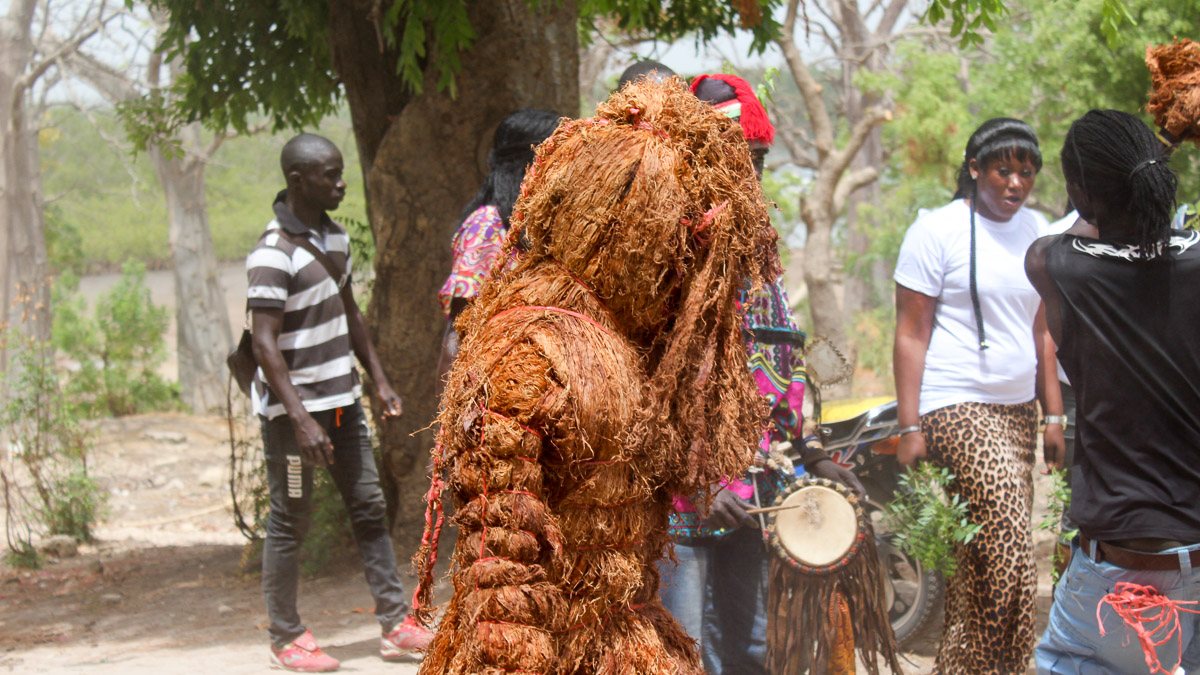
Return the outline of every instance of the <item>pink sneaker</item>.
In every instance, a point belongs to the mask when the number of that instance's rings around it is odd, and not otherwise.
[[[329,672],[338,670],[340,666],[339,661],[321,651],[310,631],[306,631],[281,650],[271,645],[271,667],[298,672]]]
[[[382,634],[380,652],[382,658],[389,661],[399,659],[414,652],[423,651],[428,647],[433,637],[433,633],[417,624],[410,615],[398,624],[388,633]]]

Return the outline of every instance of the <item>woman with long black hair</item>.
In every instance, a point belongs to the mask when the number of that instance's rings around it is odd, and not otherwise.
[[[552,111],[528,108],[511,113],[501,121],[494,132],[493,147],[488,156],[489,172],[476,194],[463,209],[461,224],[456,232],[452,245],[453,260],[450,274],[440,290],[438,296],[448,323],[438,367],[438,390],[458,350],[458,336],[454,328],[455,319],[479,293],[480,288],[498,259],[509,228],[509,220],[528,166],[534,159],[534,148],[554,132],[562,116]]]
[[[1052,357],[1044,364],[1041,356],[1050,349],[1038,296],[1022,271],[1025,251],[1049,227],[1044,217],[1024,206],[1043,163],[1036,136],[1030,125],[1012,118],[995,118],[984,123],[970,136],[958,174],[955,201],[920,216],[907,232],[895,271],[897,322],[893,352],[901,438],[899,460],[907,465],[926,457],[955,476],[951,489],[967,501],[970,521],[983,527],[973,540],[956,548],[957,570],[948,585],[945,629],[936,660],[936,672],[948,674],[1025,673],[1035,638],[1036,578],[1031,531],[1032,477],[1037,424],[1036,395],[1044,392],[1043,383],[1057,385]],[[1062,426],[1048,425],[1047,445],[1062,444]],[[1045,412],[1060,416],[1062,408],[1043,400]]]

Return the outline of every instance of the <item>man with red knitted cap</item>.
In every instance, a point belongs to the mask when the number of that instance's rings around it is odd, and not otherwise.
[[[666,563],[661,566],[663,580],[660,593],[664,605],[700,645],[705,669],[709,674],[766,674],[766,642],[767,552],[763,542],[764,521],[747,513],[749,509],[772,503],[778,491],[795,478],[766,461],[772,443],[800,443],[805,379],[803,352],[805,335],[796,327],[782,277],[747,298],[743,330],[747,340],[749,366],[760,392],[772,406],[754,465],[747,474],[731,481],[718,493],[706,518],[701,517],[688,497],[677,496],[671,527],[678,566]],[[698,75],[691,83],[691,91],[715,109],[740,122],[760,180],[766,154],[774,138],[774,128],[749,83],[733,74]],[[852,474],[830,460],[813,437],[812,448],[801,456],[807,472],[862,488]]]

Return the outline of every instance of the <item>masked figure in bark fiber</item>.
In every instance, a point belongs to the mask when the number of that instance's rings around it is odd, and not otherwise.
[[[452,571],[455,594],[422,667],[422,673],[701,673],[694,644],[659,603],[655,562],[668,553],[667,521],[674,494],[704,494],[723,477],[741,474],[747,467],[766,412],[747,369],[738,292],[776,277],[775,240],[741,128],[694,97],[677,78],[660,84],[643,79],[613,95],[592,118],[565,122],[538,150],[515,209],[508,249],[523,248],[514,266],[496,271],[457,325],[464,340],[444,395],[424,546],[415,559],[423,581],[416,600],[427,620],[443,490],[453,495],[459,532]]]

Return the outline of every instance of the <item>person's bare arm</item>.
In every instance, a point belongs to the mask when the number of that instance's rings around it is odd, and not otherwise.
[[[379,361],[362,314],[353,298],[348,283],[342,294],[352,348],[356,356],[366,371],[375,388],[382,405],[382,414],[384,418],[399,417],[402,413],[402,401],[392,388]]]
[[[1038,351],[1038,397],[1045,414],[1062,414],[1063,408],[1057,374],[1055,350],[1062,337],[1058,295],[1046,269],[1045,258],[1048,247],[1062,235],[1054,235],[1037,239],[1028,249],[1025,260],[1026,275],[1043,300],[1035,322],[1034,338]],[[1047,467],[1055,469],[1062,468],[1065,458],[1065,442],[1061,425],[1047,425],[1043,448],[1043,456]],[[1081,219],[1071,230],[1088,223]]]
[[[278,345],[283,319],[283,309],[253,308],[251,312],[252,347],[256,361],[263,371],[267,384],[283,406],[293,425],[301,455],[307,463],[328,465],[333,463],[333,446],[326,432],[307,412],[298,393],[290,380],[288,368]]]
[[[937,299],[897,284],[895,293],[896,311],[896,325],[893,360],[898,412],[898,422],[901,427],[919,426],[919,402],[926,355],[932,331]],[[925,442],[922,434],[918,431],[902,435],[898,452],[898,460],[906,467],[925,457]]]
[[[1034,325],[1034,338],[1037,351],[1037,364],[1036,393],[1043,414],[1059,416],[1063,414],[1063,406],[1058,374],[1055,344],[1046,326],[1045,315],[1045,304],[1039,306]],[[1064,424],[1050,423],[1046,425],[1043,437],[1043,453],[1046,466],[1052,469],[1062,468],[1065,456]]]
[[[440,402],[445,386],[445,379],[457,356],[460,343],[459,336],[455,327],[456,320],[468,304],[468,299],[454,296],[451,300],[449,316],[444,334],[436,372],[435,396]]]

